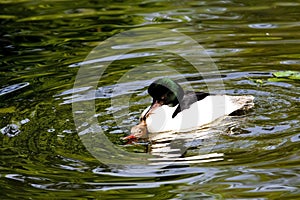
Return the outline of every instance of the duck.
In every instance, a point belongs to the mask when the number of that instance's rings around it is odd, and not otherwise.
[[[182,87],[175,81],[169,78],[161,78],[154,81],[148,88],[148,93],[152,98],[152,103],[142,113],[140,117],[139,124],[131,128],[131,134],[122,139],[133,141],[135,140],[148,138],[149,133],[156,133],[172,131],[179,132],[186,132],[209,124],[218,119],[235,113],[241,110],[248,110],[254,106],[254,96],[251,95],[235,96],[219,94],[212,94],[205,92],[184,91]]]

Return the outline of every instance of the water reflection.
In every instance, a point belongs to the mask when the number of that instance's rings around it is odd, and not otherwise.
[[[263,24],[249,24],[250,29],[251,28],[264,29],[269,29],[276,28],[278,27],[274,24],[270,24],[267,23]]]
[[[30,85],[30,83],[26,82],[25,83],[21,83],[10,85],[6,87],[0,89],[0,96],[16,91],[26,87]]]
[[[125,199],[141,198],[146,199],[216,199],[267,198],[299,199],[299,132],[300,128],[299,107],[300,86],[297,80],[285,80],[269,81],[272,72],[282,70],[299,70],[299,2],[235,1],[126,1],[122,2],[86,1],[71,2],[66,0],[49,2],[41,1],[19,0],[21,1],[0,1],[2,11],[1,15],[0,80],[0,105],[1,199],[8,199],[56,197],[62,199],[78,198]],[[153,138],[152,153],[162,156],[153,158],[156,163],[164,164],[164,168],[158,165],[133,167],[129,164],[124,166],[108,166],[91,156],[83,145],[75,129],[70,104],[77,100],[84,107],[84,101],[95,100],[96,113],[92,118],[97,120],[110,141],[124,151],[141,155],[145,155],[145,144],[126,145],[121,142],[120,138],[128,133],[131,126],[137,124],[139,114],[151,101],[146,92],[147,86],[157,77],[169,76],[180,81],[185,86],[205,91],[207,87],[204,80],[183,59],[159,50],[111,55],[99,60],[93,60],[89,63],[83,62],[88,53],[99,43],[116,34],[133,28],[150,26],[165,28],[184,33],[205,47],[206,51],[214,60],[218,66],[225,85],[224,93],[235,95],[251,94],[256,97],[256,105],[253,111],[248,113],[242,118],[228,119],[229,125],[184,134],[158,135]],[[74,80],[79,68],[83,65],[117,60],[107,72],[105,82],[100,82],[95,88],[87,87],[80,87],[73,89]],[[151,73],[144,73],[143,80],[138,80],[133,75],[128,82],[116,83],[126,72],[138,66],[150,69]],[[130,97],[130,105],[111,105],[111,98]],[[137,44],[129,40],[127,45],[115,45],[114,49],[128,49],[134,46],[146,47],[147,43]],[[169,145],[172,139],[188,148],[183,155],[178,157],[180,150]],[[164,66],[175,67],[181,73],[180,77],[169,72]],[[158,46],[177,45],[173,40],[157,42]],[[206,74],[207,80],[217,88],[213,74]],[[191,55],[194,49],[190,48],[180,53]],[[88,125],[90,119],[86,119],[83,127]],[[95,92],[96,96],[91,98],[90,91]],[[124,110],[129,110],[128,114],[124,114]]]

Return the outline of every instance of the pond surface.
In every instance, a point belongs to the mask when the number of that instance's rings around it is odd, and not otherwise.
[[[0,48],[0,145],[1,158],[0,179],[1,199],[234,199],[300,199],[300,116],[300,81],[291,79],[272,79],[274,72],[290,70],[300,71],[300,1],[166,1],[162,0],[136,1],[54,1],[0,0],[1,11]],[[129,134],[130,128],[138,123],[140,112],[152,102],[147,93],[147,87],[154,79],[167,76],[177,80],[184,88],[192,88],[197,91],[206,91],[236,95],[255,95],[255,107],[243,116],[227,118],[220,124],[186,133],[174,133],[172,140],[159,136],[153,144],[143,143],[127,144],[120,139]],[[83,122],[75,123],[79,104],[82,114],[92,105],[94,114]],[[171,150],[172,142],[186,148],[178,155]],[[194,41],[204,48],[199,60],[199,53],[187,41]],[[89,70],[82,74],[84,84],[76,87],[79,71],[85,68]],[[156,155],[161,155],[162,159],[150,164],[137,161],[151,159]],[[202,68],[197,70],[187,58],[200,62]],[[185,44],[184,49],[176,49],[177,44]],[[146,30],[145,37],[140,37],[138,33]],[[91,131],[94,120],[99,124]],[[162,31],[150,33],[153,29]]]

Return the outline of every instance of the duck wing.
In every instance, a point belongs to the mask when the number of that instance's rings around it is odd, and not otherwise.
[[[202,100],[206,97],[210,95],[209,93],[203,92],[198,92],[187,91],[184,95],[182,100],[180,102],[176,109],[172,115],[172,119],[173,118],[180,112],[186,109],[190,108],[191,105],[196,102]]]

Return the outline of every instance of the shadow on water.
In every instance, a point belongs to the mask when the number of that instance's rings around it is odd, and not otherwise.
[[[269,81],[273,72],[283,70],[299,70],[299,2],[235,1],[132,1],[118,2],[88,1],[73,2],[67,1],[0,1],[1,6],[0,53],[0,140],[1,164],[0,175],[1,199],[40,199],[46,196],[50,198],[66,198],[131,199],[135,198],[178,199],[204,198],[215,199],[231,198],[294,199],[299,198],[299,159],[300,125],[299,121],[300,81],[294,80]],[[183,87],[203,91],[211,90],[232,95],[255,95],[255,107],[241,117],[229,117],[214,126],[185,133],[175,133],[166,137],[156,135],[149,151],[144,143],[129,145],[120,139],[129,133],[130,128],[138,123],[139,114],[152,102],[147,93],[147,86],[158,77],[166,76],[178,80]],[[121,32],[135,28],[145,28],[150,27],[166,28],[186,34],[202,45],[217,65],[224,85],[222,91],[213,71],[200,75],[183,57],[159,48],[146,48],[129,52],[121,56],[113,55],[97,62],[112,62],[97,83],[92,96],[88,87],[72,89],[76,76],[86,57],[99,43]],[[152,165],[134,165],[124,158],[121,166],[108,163],[114,149],[103,153],[102,140],[96,137],[89,141],[97,147],[106,160],[96,159],[83,143],[75,127],[71,104],[75,101],[84,103],[91,100],[95,102],[95,113],[94,117],[107,140],[120,151],[140,159],[151,159]],[[174,147],[171,141],[186,148],[184,153]],[[120,49],[134,45],[130,41],[128,46],[116,46]],[[191,49],[181,53],[190,55]]]

